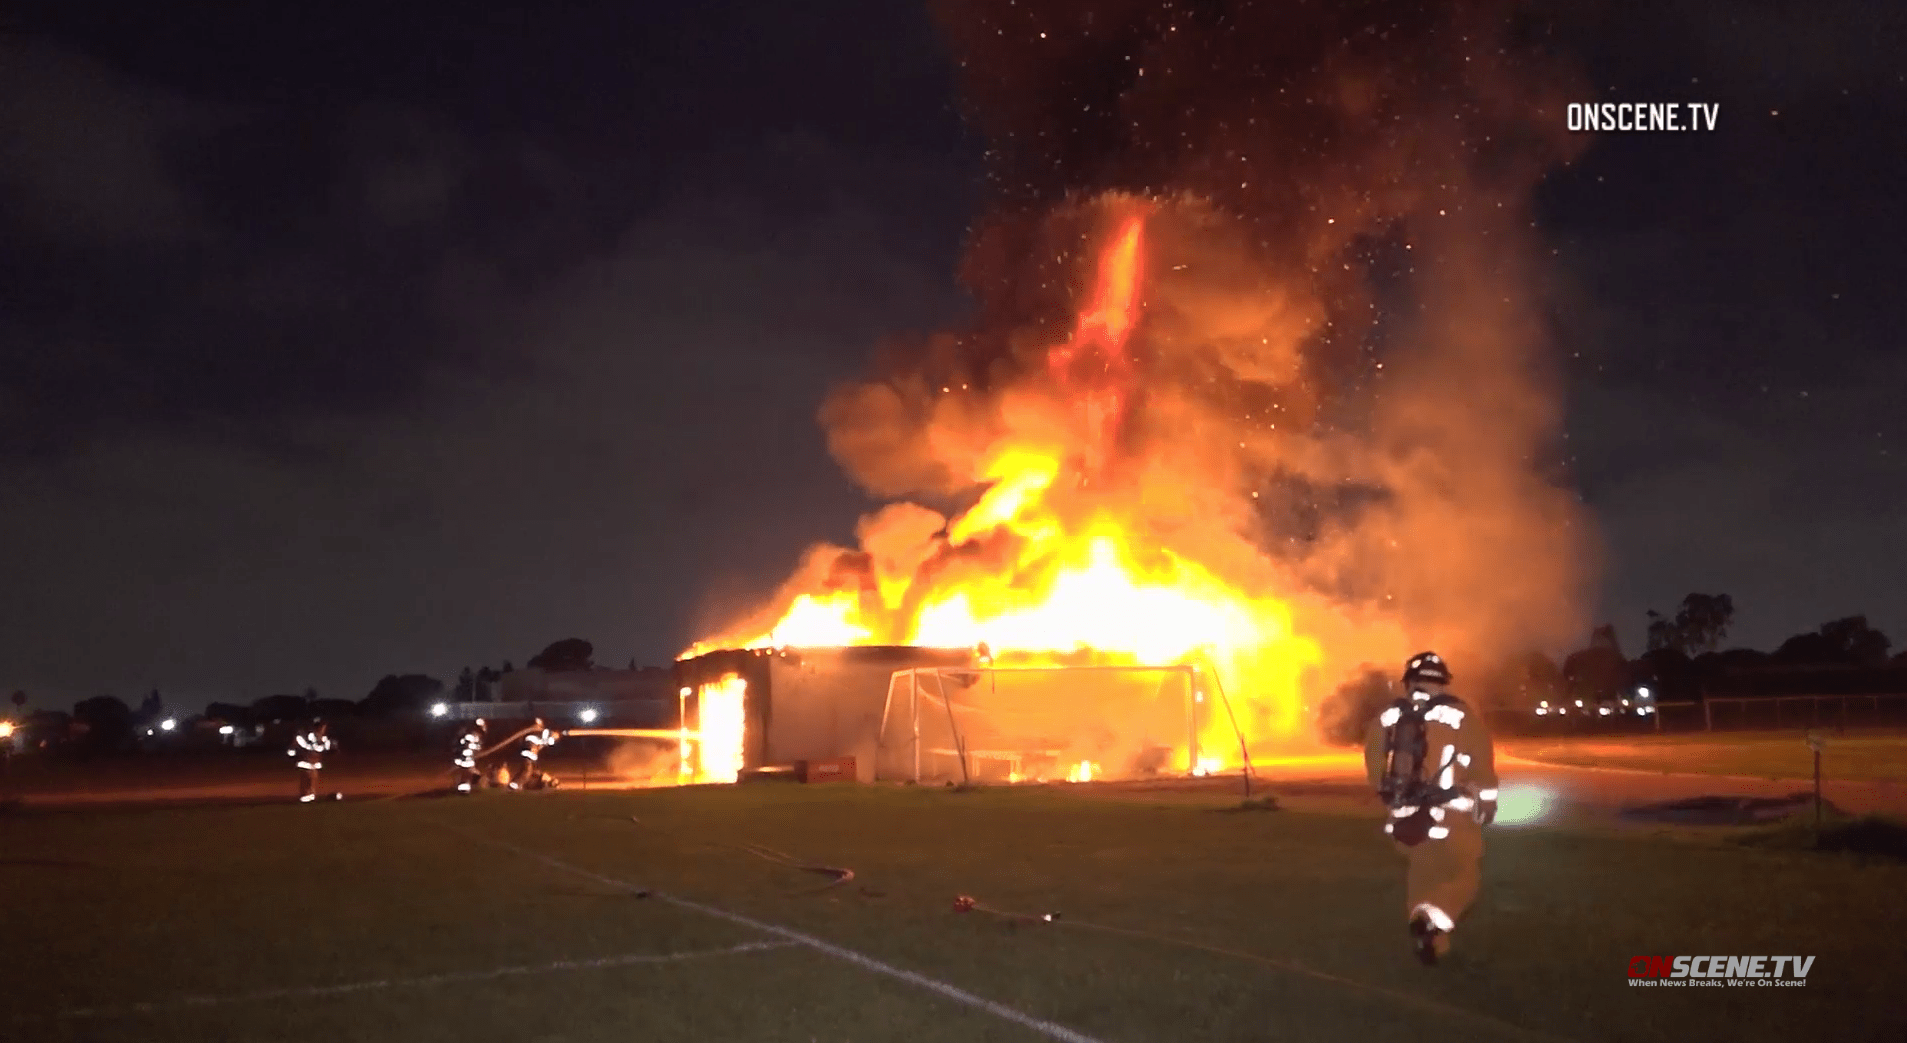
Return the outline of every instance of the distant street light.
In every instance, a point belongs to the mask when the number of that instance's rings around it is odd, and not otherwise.
[[[219,730],[219,734],[224,735],[234,735],[235,729],[233,725],[228,724],[220,727]]]
[[[448,704],[439,702],[432,705],[429,712],[432,717],[445,717],[448,713]]]
[[[582,722],[586,724],[594,722],[598,716],[598,711],[593,708],[586,708],[580,712],[579,717]]]
[[[166,718],[160,724],[160,729],[168,732],[174,730],[176,726],[176,720],[172,718]]]

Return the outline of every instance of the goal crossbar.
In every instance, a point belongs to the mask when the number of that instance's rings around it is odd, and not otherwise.
[[[881,716],[879,745],[886,748],[888,727],[899,699],[909,717],[912,781],[920,782],[922,753],[955,757],[959,762],[963,781],[971,781],[969,762],[981,760],[1008,760],[1016,763],[1024,756],[1055,756],[1056,751],[1032,748],[975,750],[968,747],[955,711],[978,712],[976,708],[958,703],[948,694],[946,681],[954,679],[959,687],[969,687],[998,674],[1067,674],[1112,673],[1161,676],[1161,689],[1167,677],[1184,676],[1188,754],[1184,768],[1186,775],[1198,774],[1199,754],[1200,706],[1205,702],[1204,670],[1192,663],[1161,666],[1080,665],[1076,666],[1006,666],[912,667],[892,672]],[[953,747],[924,747],[921,736],[922,702],[938,703],[945,711]],[[1246,745],[1221,685],[1215,690],[1243,750]],[[1244,766],[1248,778],[1251,770],[1248,760]],[[1210,679],[1215,686],[1219,680],[1214,674]]]

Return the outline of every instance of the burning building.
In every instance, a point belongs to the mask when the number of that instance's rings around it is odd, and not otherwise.
[[[779,761],[854,755],[861,777],[893,777],[896,749],[953,750],[960,772],[1004,752],[1010,777],[1053,750],[1114,773],[1236,767],[1249,747],[1312,745],[1318,703],[1361,668],[1435,646],[1472,679],[1513,654],[1577,633],[1592,560],[1577,499],[1558,484],[1559,399],[1543,347],[1541,260],[1528,204],[1533,187],[1575,148],[1560,114],[1572,84],[1511,4],[1173,5],[974,0],[939,7],[976,124],[989,138],[994,207],[973,229],[961,276],[977,303],[970,324],[887,352],[875,376],[837,391],[820,411],[832,452],[858,484],[890,505],[862,519],[856,546],[818,545],[767,603],[685,652],[679,667],[712,778]],[[908,694],[908,743],[892,742],[896,677],[915,687],[926,670],[934,684],[925,704]],[[1022,677],[936,657],[985,645],[1028,671]],[[1221,694],[1228,713],[1197,711]]]
[[[717,650],[679,661],[682,774],[693,781],[727,782],[750,774],[784,772],[855,781],[1090,781],[1096,778],[1214,773],[1223,761],[1219,751],[1202,749],[1200,737],[1213,717],[1227,713],[1220,681],[1194,664],[1115,666],[1024,657],[998,662],[983,644],[974,650],[897,646]]]
[[[683,728],[700,737],[697,743],[684,745],[684,772],[705,781],[733,781],[740,773],[771,768],[791,768],[817,762],[853,763],[853,779],[864,782],[896,777],[897,763],[884,758],[887,699],[894,672],[919,667],[956,667],[970,665],[970,653],[910,647],[873,647],[717,650],[678,662]]]

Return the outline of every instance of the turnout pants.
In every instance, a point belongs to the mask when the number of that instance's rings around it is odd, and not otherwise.
[[[1406,904],[1406,921],[1427,914],[1435,925],[1448,933],[1477,897],[1480,885],[1480,862],[1483,850],[1483,827],[1477,823],[1469,811],[1446,810],[1441,824],[1449,829],[1448,836],[1428,838],[1413,846],[1395,844],[1407,859]],[[1438,948],[1447,948],[1447,937],[1438,937]]]
[[[317,787],[321,770],[320,767],[300,768],[300,788],[299,799],[303,802],[310,802],[316,800]]]

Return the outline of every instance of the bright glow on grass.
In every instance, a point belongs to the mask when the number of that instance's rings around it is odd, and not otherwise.
[[[1498,825],[1520,825],[1540,821],[1551,813],[1555,795],[1552,791],[1536,786],[1510,784],[1500,788],[1497,813],[1494,823]]]

